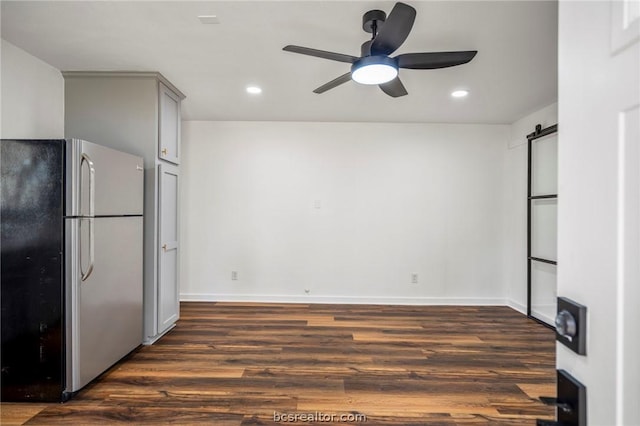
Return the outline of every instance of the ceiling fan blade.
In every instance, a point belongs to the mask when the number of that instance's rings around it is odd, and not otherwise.
[[[399,2],[395,5],[372,42],[371,47],[371,55],[389,55],[399,48],[409,35],[415,20],[416,10],[412,7],[406,4]]]
[[[404,86],[398,76],[396,78],[388,82],[379,85],[383,92],[390,96],[395,97],[400,97],[408,94]]]
[[[299,46],[292,45],[288,45],[283,48],[284,52],[285,51],[307,55],[331,60],[348,63],[353,63],[360,58],[354,56],[331,52],[310,48]]]
[[[396,59],[400,68],[413,69],[434,69],[450,67],[464,64],[472,60],[478,52],[476,51],[459,51],[455,52],[433,52],[415,53],[401,54],[394,58]]]
[[[344,74],[329,82],[319,87],[312,92],[320,94],[338,86],[351,80],[351,73],[349,72]]]

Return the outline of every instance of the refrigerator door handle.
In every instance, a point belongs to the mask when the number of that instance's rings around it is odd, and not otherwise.
[[[87,163],[89,170],[89,215],[88,222],[89,264],[87,270],[83,272],[82,269],[82,262],[80,262],[81,276],[81,281],[85,281],[92,273],[94,266],[94,226],[95,202],[95,168],[93,162],[87,153],[82,153],[80,167],[82,168],[83,163]],[[80,186],[82,187],[82,181]]]
[[[94,218],[89,218],[87,219],[80,219],[80,225],[83,220],[88,220],[88,237],[89,249],[88,247],[89,255],[89,264],[86,271],[82,271],[82,261],[80,260],[81,281],[85,281],[90,276],[93,271],[94,267],[94,229]],[[82,253],[82,249],[81,245],[82,237],[80,232],[79,247],[79,252]]]
[[[95,168],[93,162],[87,153],[82,153],[81,158],[80,169],[84,165],[82,164],[86,162],[89,168],[89,212],[88,216],[93,217],[95,214]],[[80,187],[82,187],[82,182],[80,182]]]

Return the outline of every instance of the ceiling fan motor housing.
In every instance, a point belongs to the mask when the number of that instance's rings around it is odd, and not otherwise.
[[[368,40],[361,45],[361,57],[370,56],[371,52],[371,48],[372,40]]]
[[[379,31],[382,25],[386,19],[386,12],[379,10],[370,10],[363,15],[363,30],[368,33],[374,33],[374,22],[376,27],[376,31]]]

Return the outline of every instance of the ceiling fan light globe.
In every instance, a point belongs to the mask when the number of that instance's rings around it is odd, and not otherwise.
[[[382,56],[378,57],[374,56],[365,57],[356,62],[352,65],[351,76],[353,80],[360,84],[375,85],[386,83],[396,78],[398,74],[398,67],[394,60],[390,58]]]
[[[353,80],[361,84],[372,85],[382,84],[390,81],[397,77],[398,73],[397,69],[391,66],[382,64],[373,64],[360,67],[352,72],[352,76]]]

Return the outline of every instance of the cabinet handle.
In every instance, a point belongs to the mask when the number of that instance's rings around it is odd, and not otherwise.
[[[162,248],[165,252],[167,249],[167,244],[163,244]]]
[[[163,148],[161,152],[163,156],[164,155],[167,155],[167,149],[165,148]]]

